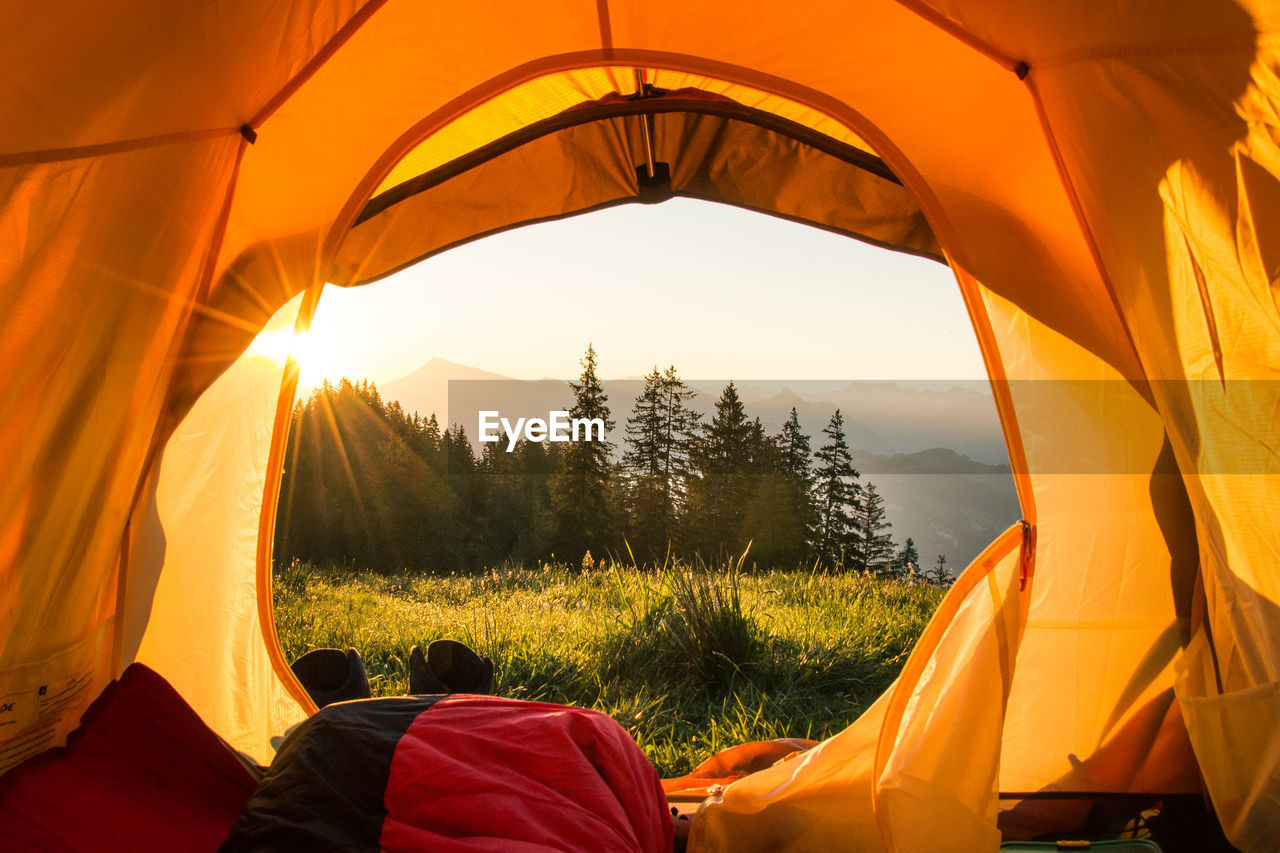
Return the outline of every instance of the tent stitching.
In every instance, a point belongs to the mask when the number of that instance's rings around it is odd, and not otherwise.
[[[1142,44],[1107,45],[1081,48],[1036,60],[1034,64],[1037,68],[1059,67],[1084,61],[1095,60],[1165,56],[1181,54],[1207,53],[1270,45],[1280,41],[1280,33],[1262,33],[1250,32],[1229,34],[1211,38],[1181,38]]]
[[[1039,124],[1053,158],[1054,165],[1068,197],[1074,217],[1089,249],[1090,257],[1120,322],[1130,349],[1137,363],[1146,372],[1126,315],[1121,306],[1111,278],[1103,261],[1097,240],[1092,228],[1089,224],[1073,177],[1068,169],[1056,136],[1036,84],[1034,75],[1028,74],[1024,81],[1034,105]],[[1150,390],[1142,396],[1150,400]],[[1144,387],[1148,384],[1144,377],[1141,383]]]
[[[946,32],[968,46],[1010,71],[1014,71],[1019,62],[997,48],[988,41],[971,32],[957,21],[945,15],[935,8],[917,0],[895,0],[898,4]]]
[[[236,127],[189,131],[73,147],[0,154],[0,168],[35,165],[105,156],[184,142],[193,142],[209,140],[240,133],[240,128]]]
[[[283,86],[255,115],[247,124],[256,130],[268,119],[313,76],[317,73],[340,48],[385,4],[388,0],[370,0],[349,19],[312,58],[308,63]]]

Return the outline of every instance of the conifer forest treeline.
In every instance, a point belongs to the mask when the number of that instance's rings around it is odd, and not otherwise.
[[[589,345],[566,406],[572,418],[600,418],[613,430],[615,406],[629,404],[622,449],[606,441],[521,442],[509,453],[504,442],[486,443],[478,456],[463,426],[405,411],[397,401],[385,401],[368,381],[326,383],[295,406],[277,520],[276,559],[353,565],[381,570],[463,571],[506,563],[562,562],[575,565],[610,558],[657,566],[671,559],[718,561],[749,551],[746,564],[767,567],[815,566],[947,583],[950,575],[940,554],[924,568],[911,538],[895,543],[880,494],[853,466],[839,409],[815,437],[806,432],[793,409],[778,435],[768,435],[757,418],[749,417],[732,381],[724,387],[708,421],[688,405],[694,394],[672,367],[652,370],[634,401],[608,401],[597,373],[595,352]]]

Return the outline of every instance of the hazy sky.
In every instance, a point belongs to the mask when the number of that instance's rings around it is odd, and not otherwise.
[[[977,345],[952,274],[944,265],[872,247],[809,227],[722,205],[678,199],[656,206],[628,205],[570,219],[518,229],[454,249],[373,285],[350,289],[326,287],[310,334],[310,370],[304,365],[304,384],[344,375],[384,382],[408,373],[433,356],[518,378],[573,377],[588,340],[594,341],[603,377],[645,374],[653,365],[675,364],[682,376],[771,379],[972,379],[985,377]]]

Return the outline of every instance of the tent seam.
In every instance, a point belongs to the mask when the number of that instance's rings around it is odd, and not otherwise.
[[[611,25],[611,19],[608,0],[597,0],[597,12],[601,46],[607,56],[612,56],[614,46]]]
[[[339,49],[385,4],[387,0],[369,0],[344,24],[280,90],[265,103],[247,124],[251,128],[256,130],[268,119],[326,64]]]
[[[80,159],[93,158],[183,142],[203,141],[240,133],[240,127],[181,132],[72,147],[37,150],[0,154],[0,168],[36,165]]]
[[[235,127],[182,132],[57,149],[44,149],[6,154],[0,154],[0,168],[24,165],[30,165],[101,156],[185,141],[199,141],[233,133],[244,135],[245,128],[255,131],[304,84],[385,4],[387,0],[369,0],[292,78],[256,112],[251,120]]]
[[[1139,351],[1127,318],[1122,309],[1112,281],[1104,263],[1096,237],[1085,212],[1073,178],[1067,166],[1033,76],[1029,74],[1024,81],[1034,106],[1041,129],[1053,159],[1055,167],[1065,190],[1076,221],[1086,242],[1093,265],[1107,293],[1135,360],[1143,372],[1142,381],[1149,388],[1145,365]]]
[[[898,4],[928,22],[951,35],[1007,70],[1012,71],[1018,66],[1018,61],[997,48],[989,42],[973,33],[959,23],[919,0],[895,0]]]
[[[1280,33],[1269,33],[1248,32],[1223,35],[1211,38],[1182,38],[1142,44],[1125,44],[1088,47],[1051,55],[1031,63],[1036,69],[1057,68],[1083,61],[1135,57],[1152,57],[1193,53],[1209,53],[1255,46],[1259,44],[1280,41]]]

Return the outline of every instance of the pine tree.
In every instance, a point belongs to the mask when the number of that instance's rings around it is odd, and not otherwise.
[[[753,439],[756,435],[758,425],[749,420],[734,383],[730,381],[715,404],[715,411],[710,424],[704,425],[702,435],[694,454],[700,473],[739,473],[748,469],[753,453]]]
[[[841,412],[837,409],[823,433],[830,440],[816,452],[815,491],[818,508],[817,540],[819,556],[833,565],[843,565],[846,559],[857,552],[859,538],[853,522],[859,504],[860,488],[857,482],[859,474],[852,466],[852,459],[846,440]]]
[[[628,448],[624,453],[623,462],[630,473],[642,475],[658,475],[661,469],[661,455],[663,415],[662,375],[656,367],[645,378],[645,383],[641,393],[636,399],[625,426]]]
[[[751,556],[761,564],[771,566],[798,566],[810,562],[814,507],[812,497],[812,475],[809,439],[800,429],[798,418],[794,410],[778,436],[766,436],[758,418],[753,422],[750,441],[753,451],[748,467],[747,481],[750,490],[741,533],[742,541],[752,541]]]
[[[476,469],[477,461],[469,438],[464,427],[458,423],[453,423],[446,429],[442,437],[441,442],[445,457],[446,473],[452,477],[469,477]]]
[[[422,422],[422,433],[426,448],[431,451],[438,451],[441,437],[441,432],[436,414],[432,413],[429,417]]]
[[[929,582],[943,587],[949,586],[953,581],[950,571],[946,567],[946,556],[940,553],[933,568],[928,573],[926,577]]]
[[[747,540],[742,536],[746,505],[751,489],[750,475],[758,471],[763,453],[763,430],[758,421],[749,420],[732,380],[723,390],[710,423],[705,425],[691,455],[691,461],[696,475],[691,481],[689,491],[689,532],[694,549],[710,560],[743,550]]]
[[[811,447],[809,437],[803,432],[799,423],[796,407],[792,407],[788,419],[784,424],[777,442],[780,454],[780,467],[783,473],[807,485],[811,485],[813,476]]]
[[[778,465],[783,477],[787,494],[782,505],[783,511],[787,513],[791,525],[792,559],[786,562],[799,562],[808,558],[813,546],[817,518],[814,491],[813,455],[809,436],[802,431],[796,410],[793,406],[776,441],[778,449]]]
[[[679,512],[682,506],[689,469],[689,449],[699,415],[688,408],[687,401],[695,395],[679,378],[673,365],[661,374],[656,366],[645,380],[645,387],[637,398],[626,426],[629,446],[623,461],[627,479],[623,502],[628,523],[628,541],[638,559],[648,558],[660,563],[672,546]]]
[[[747,439],[745,473],[756,475],[776,470],[777,466],[778,449],[776,444],[772,438],[766,435],[761,419],[757,416],[751,422]]]
[[[923,577],[919,563],[919,552],[912,538],[908,537],[896,557],[897,572],[900,576],[908,578],[918,575]]]
[[[775,567],[807,565],[810,558],[809,531],[811,503],[807,486],[785,472],[778,437],[766,436],[758,419],[753,423],[752,440],[755,449],[746,478],[749,492],[740,538],[743,543],[750,541],[753,564]]]
[[[663,414],[662,376],[656,366],[646,378],[643,390],[636,399],[625,427],[629,447],[622,458],[626,481],[622,498],[625,511],[627,542],[637,560],[659,560],[668,538],[666,481],[662,476]]]
[[[613,444],[606,440],[569,442],[563,454],[561,470],[553,480],[551,492],[557,518],[556,551],[572,562],[588,550],[598,555],[607,554],[616,543],[612,534],[611,489]],[[596,354],[590,342],[581,363],[583,369],[578,381],[569,383],[574,396],[574,403],[570,410],[570,418],[600,419],[604,422],[606,434],[614,428],[604,389],[596,371]]]
[[[892,525],[886,520],[883,498],[869,481],[864,487],[857,515],[858,545],[858,567],[881,577],[889,577],[895,574],[893,541],[891,534],[886,532]]]
[[[661,472],[668,485],[670,522],[674,523],[676,512],[682,502],[691,467],[690,457],[696,437],[701,414],[691,409],[688,404],[697,394],[686,386],[679,377],[675,367],[671,364],[663,374],[661,384],[662,420],[661,445]]]

